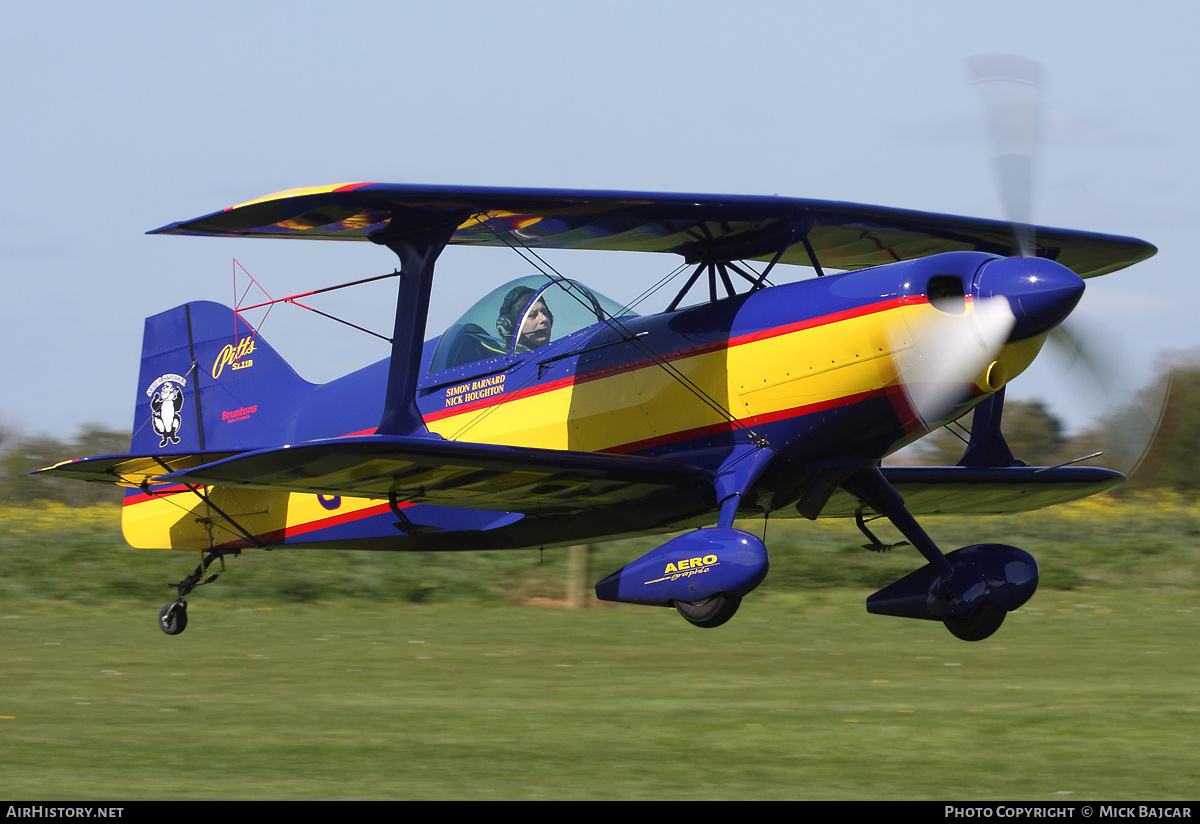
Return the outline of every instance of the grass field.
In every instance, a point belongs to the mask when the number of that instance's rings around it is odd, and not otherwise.
[[[186,571],[189,556],[115,551],[103,519],[43,512],[6,513],[0,531],[0,797],[7,799],[668,799],[1194,800],[1200,783],[1200,666],[1193,507],[1161,500],[1100,513],[1078,510],[1002,522],[1009,541],[1032,550],[1043,563],[1043,587],[993,638],[973,645],[956,640],[938,624],[867,615],[861,604],[872,587],[837,577],[827,567],[858,543],[854,529],[772,524],[772,574],[731,623],[715,630],[696,630],[670,610],[619,606],[578,610],[518,605],[504,592],[545,592],[558,563],[524,555],[361,558],[303,562],[301,585],[272,588],[290,562],[280,552],[233,560],[228,578],[194,595],[188,632],[171,639],[155,628],[157,609],[170,598],[162,575]],[[849,578],[879,575],[886,581],[915,564],[911,551],[878,558],[858,550],[845,565]],[[976,540],[996,540],[989,519],[946,522],[938,533],[978,532]],[[371,589],[373,564],[399,568],[388,580],[401,596]],[[616,556],[634,557],[629,545],[601,551],[601,575]],[[432,589],[412,590],[413,569],[426,571]],[[879,571],[857,572],[860,555]]]

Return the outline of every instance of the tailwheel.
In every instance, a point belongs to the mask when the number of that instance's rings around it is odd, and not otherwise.
[[[201,562],[192,573],[176,584],[170,584],[169,587],[175,589],[178,595],[177,600],[163,607],[159,614],[159,625],[163,632],[169,635],[177,635],[183,632],[187,624],[187,605],[186,596],[196,588],[214,582],[225,570],[224,553],[212,550],[207,556],[202,556]],[[221,560],[221,571],[212,575],[205,579],[204,574],[213,561]],[[241,551],[235,550],[229,554],[238,555]]]
[[[159,615],[159,626],[166,635],[177,635],[183,632],[187,625],[187,602],[181,599],[163,607]]]
[[[959,639],[967,641],[978,641],[988,638],[998,630],[1002,624],[1007,613],[1004,608],[990,603],[984,603],[959,616],[943,618],[943,622],[948,630]]]
[[[708,598],[695,602],[674,601],[674,605],[678,612],[689,622],[699,627],[710,628],[719,626],[727,622],[735,614],[741,603],[741,597],[723,593],[718,593]]]

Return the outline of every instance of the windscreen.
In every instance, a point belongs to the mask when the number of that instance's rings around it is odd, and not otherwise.
[[[635,315],[619,304],[576,282],[563,279],[548,281],[545,276],[535,275],[512,281],[486,294],[461,316],[442,336],[431,363],[431,373],[503,355],[522,355],[539,349],[611,317],[627,317]]]

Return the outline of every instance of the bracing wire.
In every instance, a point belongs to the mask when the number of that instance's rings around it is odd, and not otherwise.
[[[234,273],[235,279],[235,317],[241,318],[243,313],[266,307],[267,311],[256,326],[246,323],[252,330],[252,338],[257,336],[274,306],[280,303],[291,304],[385,341],[392,344],[392,338],[302,303],[299,299],[399,276],[399,271],[320,288],[280,298],[273,298],[241,264],[234,260],[235,266],[242,271],[251,282],[239,298],[236,294],[236,268]],[[240,304],[252,286],[256,287],[269,299],[246,307]],[[235,321],[235,339],[238,337]]]
[[[617,318],[602,315],[601,320],[622,335],[643,354],[707,406],[734,427],[744,430],[755,443],[765,444],[766,440],[760,436],[673,365],[669,360],[636,336]],[[497,227],[494,220],[486,216],[475,216],[476,220],[491,231],[495,237],[519,255],[551,280],[562,285],[565,291],[582,304],[582,298],[574,294],[572,283],[517,237],[515,246],[509,239],[513,233]],[[683,268],[677,267],[672,277]],[[584,307],[591,308],[590,301]]]

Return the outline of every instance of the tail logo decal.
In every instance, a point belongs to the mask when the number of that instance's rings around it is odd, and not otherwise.
[[[181,411],[184,401],[183,389],[187,380],[178,374],[168,373],[156,379],[146,391],[152,412],[151,417],[154,430],[161,438],[159,447],[165,447],[168,443],[179,444],[178,432],[181,425]]]
[[[223,422],[235,422],[245,420],[257,412],[257,404],[246,407],[242,407],[238,409],[222,411],[221,418]]]
[[[213,379],[218,379],[227,364],[234,370],[253,366],[253,359],[242,360],[255,351],[254,337],[247,337],[238,342],[236,346],[229,344],[225,345],[214,362],[212,370]]]

